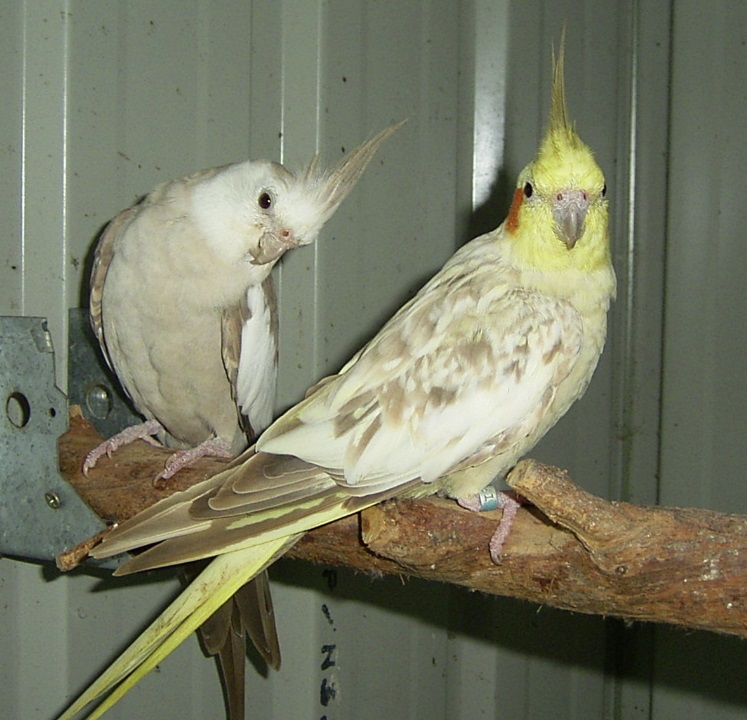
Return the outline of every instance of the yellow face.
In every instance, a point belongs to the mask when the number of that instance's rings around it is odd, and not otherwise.
[[[563,45],[553,71],[552,99],[548,127],[536,157],[520,174],[505,227],[507,235],[513,246],[513,253],[517,261],[542,270],[575,268],[581,270],[591,270],[609,264],[608,211],[604,176],[591,151],[580,139],[569,121],[565,101],[563,71]]]
[[[542,270],[575,268],[589,271],[609,263],[608,213],[605,178],[591,151],[580,139],[569,121],[565,101],[563,74],[563,47],[554,66],[551,108],[548,127],[536,157],[520,174],[505,227],[514,247],[514,255],[519,261]]]
[[[552,133],[546,137],[535,160],[520,174],[506,225],[506,229],[518,245],[526,245],[526,254],[537,259],[538,263],[563,266],[579,264],[583,266],[606,259],[608,251],[606,184],[602,172],[589,149],[571,129],[560,134]]]

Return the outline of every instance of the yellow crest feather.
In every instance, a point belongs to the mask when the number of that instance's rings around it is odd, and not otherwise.
[[[564,57],[565,29],[561,36],[559,52],[556,60],[554,49],[552,55],[553,72],[551,98],[551,106],[549,120],[548,132],[551,134],[565,132],[563,133],[573,132],[573,129],[569,122],[565,97],[564,76]]]
[[[531,166],[535,182],[539,185],[561,185],[567,182],[563,175],[573,175],[581,179],[587,172],[602,175],[593,159],[593,154],[576,133],[574,125],[570,120],[566,102],[564,78],[564,62],[565,28],[562,33],[557,58],[554,49],[552,55],[553,71],[552,76],[551,103],[547,128],[539,148],[537,156]]]

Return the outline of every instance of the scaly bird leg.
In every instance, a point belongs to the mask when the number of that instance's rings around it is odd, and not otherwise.
[[[202,457],[214,457],[229,460],[234,458],[236,454],[231,449],[231,445],[228,441],[218,438],[210,438],[194,448],[178,451],[169,457],[162,472],[154,479],[154,484],[158,485],[162,481],[170,478],[182,469],[191,465]]]
[[[128,427],[116,434],[93,449],[86,457],[83,466],[83,472],[85,476],[90,469],[94,467],[100,458],[104,455],[111,458],[113,451],[136,440],[141,439],[157,447],[162,447],[161,443],[151,437],[164,429],[157,420],[150,420],[140,424]]]
[[[164,447],[161,443],[152,436],[164,430],[163,426],[156,420],[150,420],[140,424],[128,427],[113,436],[96,447],[87,455],[83,465],[83,473],[87,474],[89,470],[95,466],[100,458],[105,455],[110,458],[117,449],[138,440],[143,440],[156,447]],[[231,450],[230,442],[217,438],[210,438],[196,447],[175,452],[166,461],[164,469],[154,480],[155,485],[170,478],[182,469],[191,465],[201,457],[214,457],[224,459],[231,459],[236,456]]]
[[[474,512],[502,509],[503,514],[499,524],[489,543],[489,549],[492,561],[497,565],[501,564],[501,556],[504,544],[510,533],[513,522],[519,508],[525,501],[514,493],[510,492],[498,492],[493,486],[489,485],[476,495],[457,499],[457,503],[462,507]]]

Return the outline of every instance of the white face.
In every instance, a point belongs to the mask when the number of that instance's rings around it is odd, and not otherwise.
[[[333,214],[358,181],[380,143],[399,127],[402,123],[385,129],[344,157],[330,170],[322,170],[317,156],[302,170],[294,175],[278,164],[266,161],[250,161],[221,168],[193,186],[192,214],[205,241],[222,261],[231,267],[240,266],[251,281],[260,281],[269,273],[272,266],[287,250],[313,242],[324,224]],[[246,267],[253,268],[257,272],[246,272]]]
[[[322,183],[294,175],[278,164],[265,161],[249,161],[230,166],[195,187],[193,211],[207,241],[228,264],[273,265],[287,250],[313,242],[326,218],[318,198]]]
[[[273,164],[269,171],[279,179],[274,183],[271,178],[260,187],[255,206],[260,208],[259,223],[266,233],[260,244],[260,253],[255,256],[255,262],[259,263],[275,261],[289,248],[310,244],[315,241],[322,227],[331,214],[327,200],[326,180],[316,175],[308,176],[302,173],[293,175],[279,165]],[[262,184],[261,176],[258,181]]]

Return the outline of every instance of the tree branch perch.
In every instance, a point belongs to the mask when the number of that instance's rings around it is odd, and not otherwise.
[[[507,481],[535,507],[521,508],[505,548],[502,566],[492,564],[487,547],[501,512],[471,513],[446,500],[391,501],[309,533],[287,554],[314,562],[348,566],[361,571],[407,575],[457,584],[488,593],[517,597],[577,612],[670,623],[747,637],[747,517],[696,509],[648,507],[605,501],[576,487],[563,471],[530,460],[519,463]],[[111,460],[104,458],[85,478],[80,471],[85,454],[101,440],[94,430],[78,413],[72,412],[70,429],[59,442],[61,472],[96,513],[107,522],[122,521],[169,494],[208,477],[223,467],[221,460],[204,459],[176,475],[162,490],[151,483],[169,453],[140,442],[119,450]],[[60,566],[67,570],[85,557],[90,541],[60,555]]]

